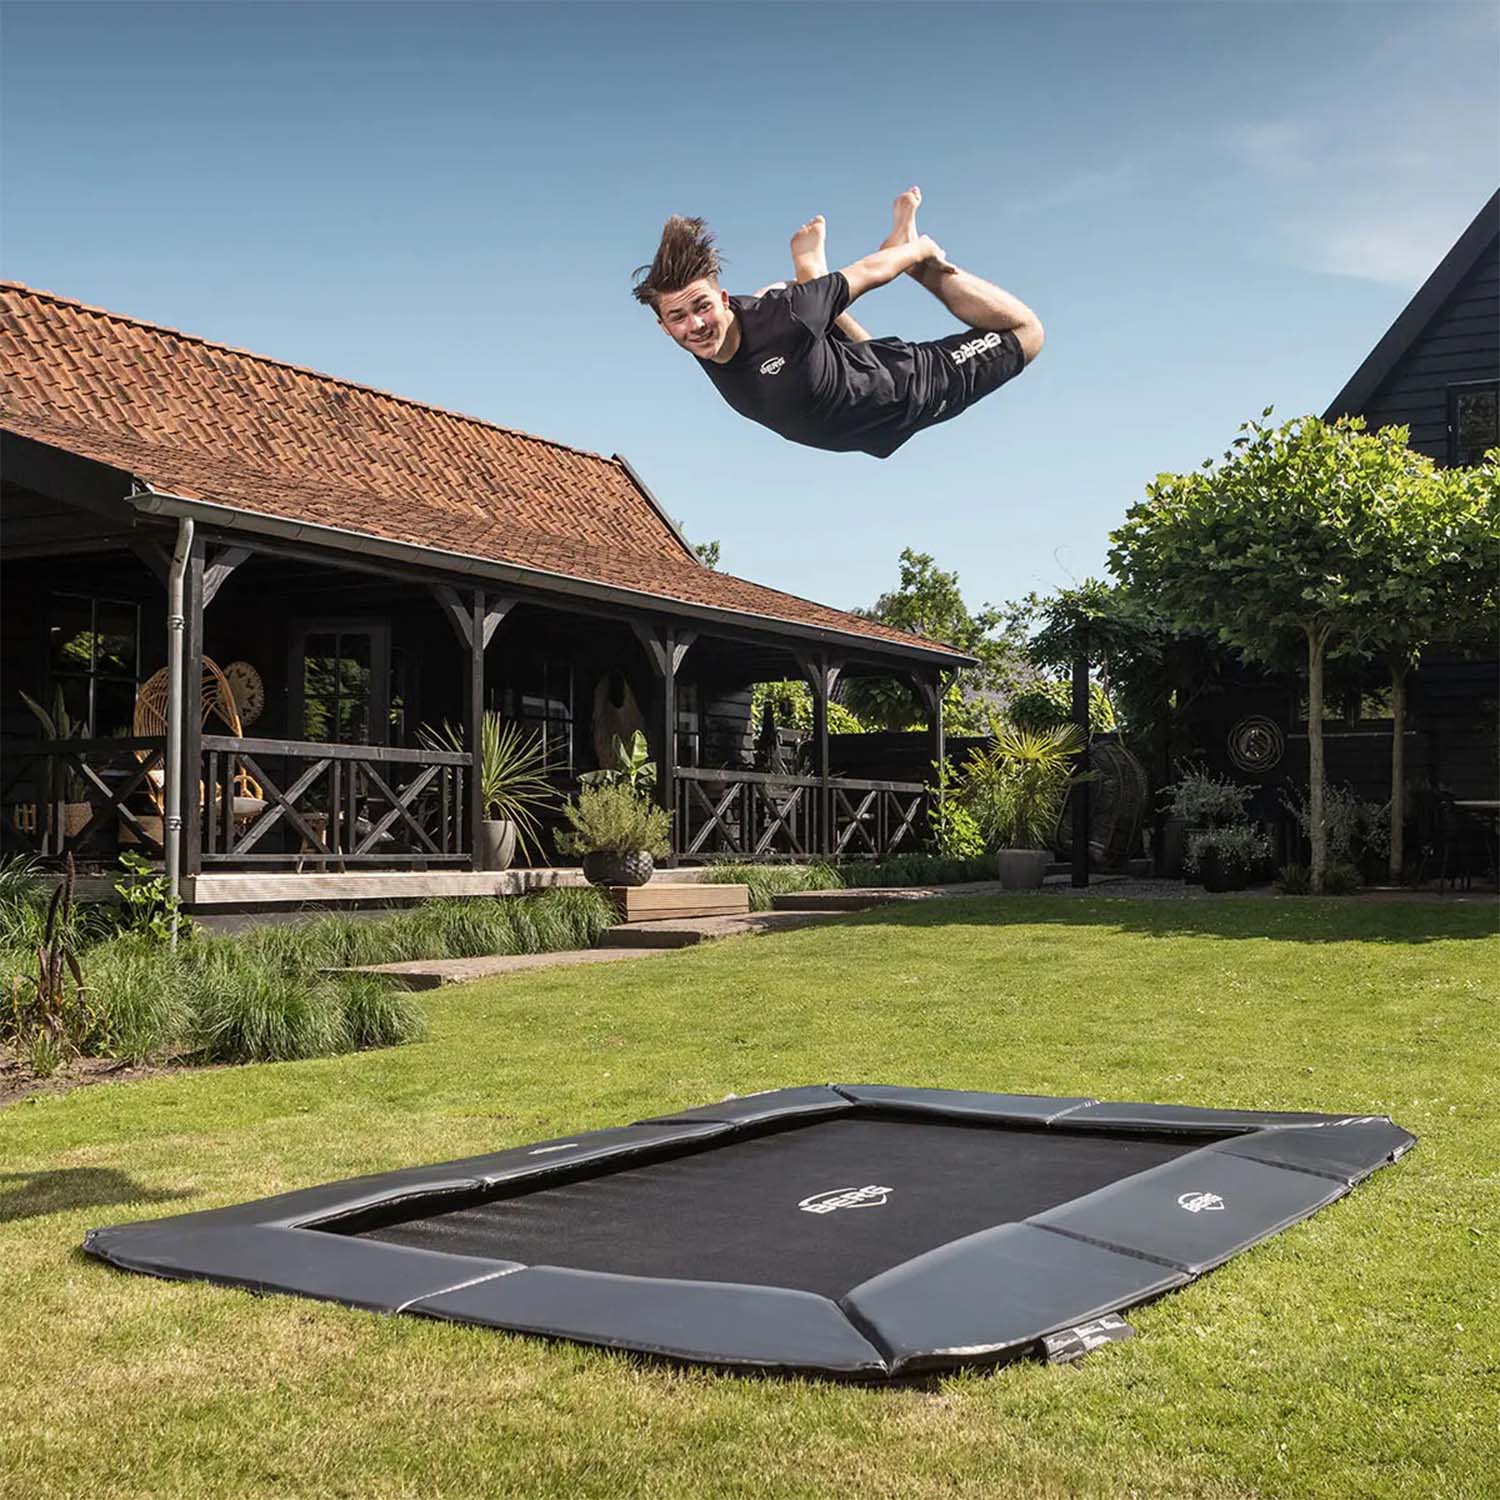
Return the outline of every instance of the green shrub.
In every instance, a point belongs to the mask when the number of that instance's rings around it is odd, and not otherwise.
[[[806,866],[792,865],[762,865],[726,862],[709,866],[703,878],[707,884],[743,884],[747,886],[750,910],[763,911],[772,909],[775,895],[837,888],[845,884],[839,872],[829,865],[821,863]]]
[[[1351,894],[1360,889],[1362,882],[1362,877],[1357,867],[1347,863],[1336,862],[1329,865],[1325,873],[1324,888],[1325,894],[1339,896]]]
[[[355,1050],[399,1045],[424,1039],[427,1030],[425,1014],[410,994],[375,976],[344,977],[337,983],[336,990],[342,1009],[342,1027],[345,1044]]]
[[[1067,679],[1036,682],[1011,696],[1005,704],[1004,717],[1018,729],[1041,732],[1073,724],[1072,685]],[[1101,684],[1090,682],[1089,687],[1089,723],[1091,735],[1109,732],[1116,728],[1115,713]]]
[[[1308,895],[1311,890],[1311,870],[1309,866],[1298,863],[1291,863],[1282,867],[1278,873],[1276,883],[1278,890],[1287,895],[1300,896]]]
[[[941,817],[935,805],[928,814],[936,852],[944,858],[970,859],[982,857],[985,851],[984,835],[978,819],[971,810],[955,797],[945,799]]]
[[[1254,789],[1211,774],[1204,768],[1185,763],[1179,767],[1179,780],[1163,789],[1162,799],[1169,816],[1180,818],[1190,827],[1208,828],[1245,823],[1246,809]]]
[[[560,852],[581,855],[597,852],[625,853],[641,849],[656,857],[665,856],[669,852],[670,814],[627,786],[617,785],[585,786],[563,809],[571,830],[557,833],[555,841]]]
[[[891,857],[867,863],[848,862],[837,867],[842,883],[851,887],[886,887],[936,885],[992,880],[996,877],[993,860],[988,857],[956,858],[934,854],[919,853]]]

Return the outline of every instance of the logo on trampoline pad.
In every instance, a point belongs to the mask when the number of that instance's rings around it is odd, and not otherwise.
[[[786,363],[785,358],[780,355],[766,360],[760,365],[760,373],[764,375],[773,376],[779,373]]]
[[[1222,1211],[1226,1206],[1224,1201],[1219,1195],[1209,1192],[1187,1192],[1178,1197],[1179,1206],[1188,1212],[1196,1214],[1203,1211]]]
[[[577,1145],[577,1142],[568,1142],[559,1144],[539,1147],[529,1151],[528,1155],[539,1155],[569,1149]]]
[[[869,1185],[861,1188],[841,1188],[812,1195],[800,1201],[797,1207],[802,1211],[817,1214],[827,1214],[840,1209],[873,1207],[884,1205],[893,1189],[883,1186]]]

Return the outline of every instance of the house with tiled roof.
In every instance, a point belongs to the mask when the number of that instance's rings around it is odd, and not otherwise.
[[[480,865],[482,806],[471,753],[436,750],[424,726],[459,725],[471,746],[486,709],[541,736],[559,789],[610,759],[614,736],[643,728],[659,768],[658,795],[674,815],[674,858],[849,856],[915,846],[925,825],[920,785],[841,778],[829,757],[826,704],[836,682],[864,675],[905,678],[927,704],[937,749],[943,677],[969,659],[939,643],[705,567],[630,464],[14,283],[0,283],[0,556],[3,578],[0,813],[6,847],[108,864],[127,845],[164,859],[193,903],[310,899],[314,875],[357,893],[362,872],[406,872],[411,891],[502,888]],[[790,677],[812,683],[816,726],[810,757],[794,774],[758,755],[750,685]]]

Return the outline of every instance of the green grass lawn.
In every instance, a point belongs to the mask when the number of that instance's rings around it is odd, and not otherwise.
[[[416,1046],[305,1062],[230,1068],[27,1099],[0,1112],[0,1493],[10,1495],[738,1497],[1391,1496],[1405,1500],[1500,1495],[1500,1075],[1496,1010],[1500,957],[1494,911],[1486,906],[1258,900],[1178,903],[1020,896],[939,902],[637,962],[528,973],[426,996],[431,1038]],[[1141,1335],[1068,1368],[1026,1362],[903,1388],[864,1388],[665,1367],[579,1346],[118,1273],[79,1253],[87,1227],[225,1204],[355,1174],[483,1152],[772,1087],[819,1081],[870,1081],[1222,1106],[1388,1114],[1422,1138],[1413,1153],[1342,1200],[1181,1291],[1127,1315]]]

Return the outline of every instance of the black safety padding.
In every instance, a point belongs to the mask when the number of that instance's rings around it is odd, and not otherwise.
[[[1263,1164],[1207,1148],[1106,1187],[1075,1201],[1036,1215],[1029,1221],[1036,1226],[1054,1228],[1109,1247],[1150,1257],[1197,1275],[1243,1249],[1296,1222],[1349,1191],[1346,1185],[1329,1178]]]
[[[1104,1102],[1090,1104],[1068,1115],[1062,1123],[1066,1128],[1139,1129],[1177,1133],[1228,1134],[1241,1133],[1284,1124],[1304,1124],[1341,1118],[1333,1115],[1277,1111],[1222,1110],[1187,1106],[1140,1103]]]
[[[794,1087],[735,1097],[716,1103],[688,1109],[639,1122],[644,1125],[659,1125],[700,1121],[729,1123],[738,1127],[800,1116],[812,1116],[849,1110],[851,1102],[825,1084]]]
[[[1025,1349],[1046,1334],[1132,1305],[1187,1282],[1188,1274],[1133,1256],[1111,1251],[1029,1225],[1007,1225],[956,1241],[862,1283],[840,1301],[853,1320],[887,1351],[895,1374]]]
[[[259,1292],[292,1293],[380,1311],[396,1312],[403,1304],[484,1276],[516,1268],[514,1263],[482,1260],[296,1229],[242,1226],[152,1231],[148,1224],[89,1232],[83,1249],[118,1267],[171,1279],[206,1279]]]
[[[540,1266],[426,1298],[407,1310],[427,1316],[482,1324],[695,1361],[790,1370],[820,1370],[849,1375],[886,1375],[886,1361],[830,1300],[813,1294],[761,1286],[634,1277]]]
[[[476,1164],[478,1177],[488,1185],[543,1178],[571,1171],[582,1164],[660,1155],[665,1148],[707,1141],[730,1134],[727,1126],[708,1121],[702,1122],[649,1122],[572,1135],[507,1151]]]
[[[1087,1097],[1060,1097],[858,1084],[836,1084],[837,1092],[858,1104],[896,1111],[956,1118],[1045,1124],[1095,1101]]]
[[[1395,1161],[1415,1144],[1416,1138],[1384,1117],[1338,1120],[1327,1125],[1273,1129],[1218,1144],[1214,1150],[1273,1165],[1292,1167],[1332,1177],[1353,1186],[1379,1167]]]

